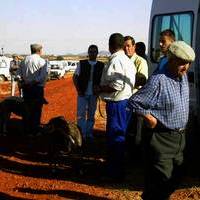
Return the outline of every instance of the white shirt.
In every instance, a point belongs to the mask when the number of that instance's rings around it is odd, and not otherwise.
[[[30,84],[33,82],[38,82],[39,87],[40,86],[44,86],[44,84],[45,84],[48,72],[47,66],[47,62],[37,54],[33,54],[31,55],[26,57],[24,61],[22,61],[19,70],[20,68],[20,72],[19,73],[25,82],[25,84]]]
[[[103,70],[101,81],[101,85],[107,85],[113,88],[118,91],[111,93],[105,93],[101,94],[101,97],[105,100],[114,101],[118,101],[128,99],[133,93],[134,86],[135,82],[135,78],[136,70],[134,65],[131,61],[125,54],[123,50],[121,50],[111,55],[110,60]]]

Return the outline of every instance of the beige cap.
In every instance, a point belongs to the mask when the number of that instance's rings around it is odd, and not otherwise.
[[[186,43],[183,41],[176,41],[174,42],[170,45],[169,52],[179,58],[185,61],[192,62],[195,60],[195,53],[191,46]]]

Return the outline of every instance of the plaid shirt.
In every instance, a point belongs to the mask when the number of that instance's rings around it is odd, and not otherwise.
[[[166,67],[162,68],[164,69],[158,71],[151,75],[146,85],[135,94],[129,99],[128,107],[135,112],[143,115],[150,114],[154,116],[157,120],[167,128],[174,130],[181,128],[185,128],[188,120],[189,110],[189,88],[188,84],[187,75],[185,75],[181,78],[175,78],[171,77],[167,71]]]

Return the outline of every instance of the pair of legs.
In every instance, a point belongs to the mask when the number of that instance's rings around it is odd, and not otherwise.
[[[83,96],[78,96],[77,107],[77,123],[78,125],[81,129],[83,138],[85,139],[87,137],[92,139],[93,137],[93,128],[95,121],[95,113],[97,105],[97,97],[94,95],[85,95]]]
[[[21,84],[20,81],[21,80],[15,80],[16,76],[15,75],[11,75],[11,96],[15,96],[16,84],[18,86],[19,94],[20,97],[23,97]]]
[[[28,127],[27,125],[27,130],[29,133],[30,134],[36,134],[39,130],[43,104],[45,103],[44,94],[44,88],[41,86],[33,85],[35,86],[26,85],[23,88],[23,96],[25,104],[28,106],[28,110],[29,112],[27,116],[27,121]]]
[[[181,134],[174,131],[158,132],[152,130],[150,131],[146,129],[144,136],[145,164],[145,186],[144,191],[142,197],[145,200],[167,200],[174,191],[180,182],[183,171],[183,152],[185,145],[185,133]]]
[[[129,111],[126,110],[127,100],[124,100],[120,101],[116,101],[118,102],[111,101],[107,102],[106,105],[107,120],[106,131],[108,151],[108,156],[107,160],[108,166],[108,175],[112,177],[113,178],[120,179],[124,177],[124,165],[125,145],[125,137],[127,126],[128,119],[129,115]]]
[[[134,162],[135,160],[142,161],[142,154],[141,156],[142,150],[142,144],[141,146],[142,138],[142,133],[143,121],[143,117],[140,116],[134,113],[130,116],[130,121],[129,119],[126,135],[126,147],[128,155],[130,159],[130,161]]]

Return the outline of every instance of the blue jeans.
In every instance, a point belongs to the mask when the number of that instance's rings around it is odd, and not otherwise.
[[[93,95],[86,95],[82,96],[78,96],[77,107],[77,123],[78,125],[81,129],[83,138],[85,139],[87,137],[93,138],[93,128],[95,121],[95,113],[97,105],[97,97]]]

